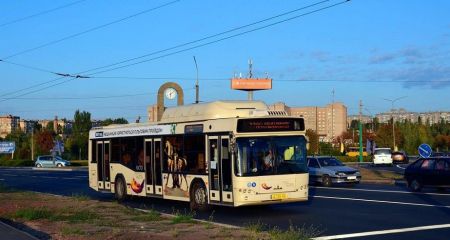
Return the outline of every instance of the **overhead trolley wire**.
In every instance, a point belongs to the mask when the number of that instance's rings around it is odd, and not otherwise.
[[[205,43],[173,52],[156,57],[125,65],[104,70],[92,73],[86,76],[90,76],[107,72],[136,65],[147,62],[155,60],[176,54],[184,52],[209,45],[240,36],[246,34],[260,30],[289,21],[308,15],[334,7],[345,3],[351,0],[345,0],[340,2],[308,12],[291,17],[269,24],[249,30],[235,34]],[[153,55],[155,54],[150,54]],[[116,65],[118,64],[113,64]]]
[[[176,0],[154,7],[150,8],[128,16],[97,26],[91,28],[62,38],[45,43],[38,46],[21,51],[8,56],[2,58],[2,60],[4,60],[20,55],[40,49],[72,38],[91,32],[98,30],[117,23],[142,15],[146,13],[154,11],[159,9],[173,4],[180,1],[181,0]]]
[[[52,12],[65,8],[85,1],[87,0],[78,0],[58,7],[42,11],[42,12],[37,13],[27,16],[23,17],[13,20],[6,22],[0,24],[0,27],[2,27],[13,24],[19,22],[29,19],[46,14]]]
[[[12,62],[5,60],[28,52],[29,52],[66,40],[84,34],[106,27],[116,23],[118,23],[129,19],[161,8],[175,3],[182,0],[176,0],[139,12],[114,21],[94,27],[84,31],[74,34],[67,36],[63,38],[46,43],[42,45],[19,52],[1,59],[0,58],[0,62],[4,62],[10,64],[38,71],[54,74],[61,76],[61,77],[44,82],[37,84],[21,89],[6,93],[2,94],[1,97],[10,95],[33,88],[37,87],[53,82],[63,79],[65,77],[69,77],[73,75],[68,74],[64,75],[57,72],[41,68],[31,66]]]
[[[351,0],[345,0],[343,1],[301,14],[256,28],[225,37],[212,41],[187,48],[166,54],[153,58],[121,66],[100,71],[85,75],[85,76],[90,77],[93,75],[107,72],[151,61],[169,56],[194,49],[209,45],[242,35],[257,31],[263,29],[289,21],[302,17],[340,5],[350,1]],[[174,47],[155,52],[138,57],[99,67],[78,73],[79,74],[85,74],[85,73],[104,68],[135,60],[152,55],[171,50],[207,39],[211,38],[244,28],[244,26],[250,26],[282,16],[297,11],[318,5],[319,4],[330,1],[329,0],[325,0],[294,10],[281,14],[250,24],[249,24],[216,34],[197,40],[182,44],[178,45]],[[19,97],[33,93],[74,80],[76,78],[70,78],[70,79],[36,90],[22,94],[15,97]],[[0,100],[0,102],[6,101],[12,98],[5,98],[7,99]],[[52,81],[45,82],[39,85],[48,83],[57,80],[50,80]]]

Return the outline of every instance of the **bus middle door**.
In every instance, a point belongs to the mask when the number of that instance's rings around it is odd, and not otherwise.
[[[110,178],[110,141],[98,141],[96,145],[97,161],[97,162],[98,189],[106,190],[110,190],[111,189]]]
[[[231,155],[229,147],[229,136],[208,136],[208,155],[209,177],[209,198],[212,203],[217,203],[228,204],[233,202],[232,189],[232,172]]]

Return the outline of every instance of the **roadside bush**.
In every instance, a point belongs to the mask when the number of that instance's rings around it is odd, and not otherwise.
[[[18,167],[21,166],[34,166],[34,161],[30,160],[7,160],[1,159],[0,162],[0,166]]]
[[[340,156],[334,156],[337,158],[342,162],[359,162],[359,157]],[[367,157],[363,157],[363,162],[370,162],[372,161],[372,157],[370,156],[365,156]]]

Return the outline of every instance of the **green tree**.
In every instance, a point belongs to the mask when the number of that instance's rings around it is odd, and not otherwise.
[[[14,131],[7,135],[5,138],[6,141],[11,141],[15,142],[16,149],[14,155],[14,159],[31,159],[30,140],[30,136],[19,130],[18,131]]]
[[[114,119],[108,118],[106,119],[101,122],[101,126],[107,126],[113,124],[128,124],[128,121],[124,118],[120,118]]]
[[[77,156],[80,152],[82,158],[87,159],[88,142],[89,136],[89,130],[92,128],[91,115],[89,112],[84,111],[80,112],[78,109],[74,115],[74,121],[72,129],[71,144],[71,154]]]
[[[318,154],[319,143],[319,139],[317,134],[314,130],[310,129],[307,129],[306,131],[306,135],[308,138],[309,144],[308,155]]]

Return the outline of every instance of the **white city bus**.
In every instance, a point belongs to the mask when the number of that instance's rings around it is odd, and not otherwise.
[[[283,111],[270,111],[262,101],[217,101],[217,102],[189,105],[167,108],[159,122],[116,125],[94,128],[89,133],[89,186],[95,190],[115,193],[118,200],[123,200],[129,195],[170,199],[190,202],[191,209],[205,209],[212,205],[239,206],[304,201],[308,200],[308,171],[306,161],[306,144],[304,120],[298,117],[290,117]]]

